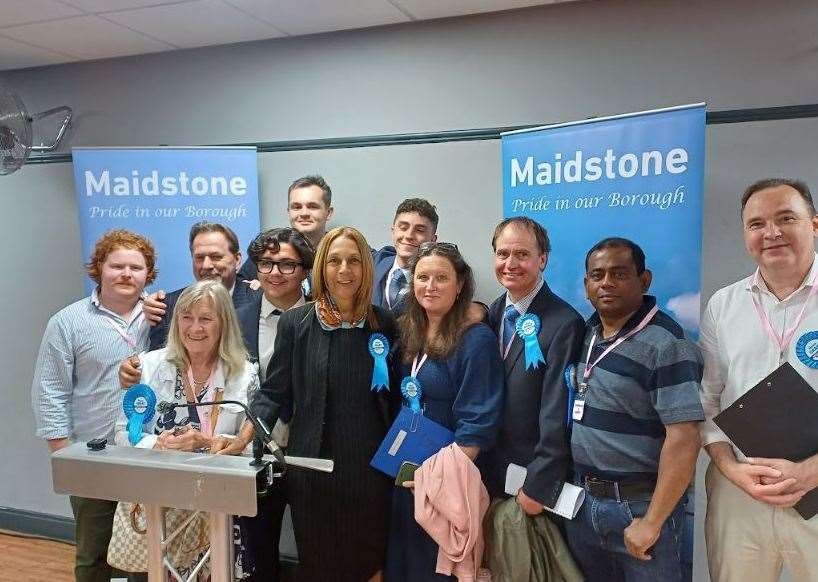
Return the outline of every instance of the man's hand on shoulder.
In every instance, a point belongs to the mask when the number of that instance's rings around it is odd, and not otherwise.
[[[165,299],[166,295],[164,290],[160,290],[148,295],[143,302],[143,313],[150,326],[154,326],[161,322],[166,312],[167,304],[166,306]]]

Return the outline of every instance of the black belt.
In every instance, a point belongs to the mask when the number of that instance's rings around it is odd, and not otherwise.
[[[584,489],[589,493],[597,497],[611,498],[617,501],[642,500],[650,499],[654,490],[656,485],[655,481],[622,482],[610,481],[597,478],[595,477],[587,476],[582,479],[581,484]]]

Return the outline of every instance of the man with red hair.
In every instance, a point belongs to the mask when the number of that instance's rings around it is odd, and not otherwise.
[[[59,450],[74,441],[87,441],[99,437],[113,439],[114,425],[120,412],[123,394],[116,379],[120,361],[147,348],[149,328],[142,313],[142,298],[144,287],[156,278],[154,247],[145,237],[126,230],[112,230],[103,235],[97,242],[87,267],[87,274],[98,284],[90,295],[60,310],[48,322],[37,359],[32,386],[32,401],[38,436],[46,440],[51,451]],[[75,520],[76,548],[75,576],[78,582],[110,580],[111,569],[106,560],[116,502],[71,496],[70,501]]]

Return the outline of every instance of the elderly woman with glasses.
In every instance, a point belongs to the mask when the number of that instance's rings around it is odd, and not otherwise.
[[[336,468],[329,474],[293,469],[287,473],[286,490],[291,509],[299,559],[298,581],[326,580],[356,582],[381,579],[385,558],[392,482],[368,465],[391,424],[394,401],[390,401],[388,359],[396,338],[395,324],[388,312],[371,304],[373,268],[369,245],[356,229],[342,226],[327,233],[319,245],[312,270],[314,302],[287,310],[279,319],[275,347],[264,384],[252,404],[253,411],[271,427],[283,412],[292,411],[288,449],[289,455],[332,458]]]
[[[474,290],[473,273],[454,244],[429,242],[422,245],[411,267],[412,283],[405,314],[399,319],[402,350],[402,378],[411,377],[420,388],[419,405],[426,417],[452,430],[455,436],[455,442],[472,461],[493,442],[501,419],[504,388],[503,368],[496,337],[489,327],[482,323],[475,323],[467,316]],[[399,488],[394,491],[386,576],[389,581],[425,581],[450,578],[435,573],[439,546],[414,520],[415,502],[410,488]]]

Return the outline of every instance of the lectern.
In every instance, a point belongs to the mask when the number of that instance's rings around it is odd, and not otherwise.
[[[249,457],[205,454],[112,446],[99,451],[90,451],[84,442],[77,442],[51,455],[54,492],[61,494],[111,500],[143,503],[147,511],[148,569],[149,582],[165,582],[165,570],[163,549],[164,531],[163,508],[191,509],[208,512],[210,521],[210,564],[213,582],[229,582],[233,580],[232,515],[253,516],[257,513],[256,479],[259,467],[251,466]]]

